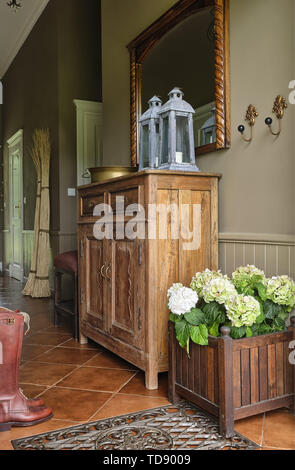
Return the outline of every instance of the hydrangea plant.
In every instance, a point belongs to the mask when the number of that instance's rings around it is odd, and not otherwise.
[[[287,276],[274,277],[267,279],[263,271],[252,265],[240,266],[232,275],[232,279],[218,271],[211,271],[207,269],[203,272],[196,273],[192,280],[189,289],[181,284],[174,284],[168,291],[168,306],[171,313],[170,320],[175,323],[176,335],[180,345],[189,351],[189,344],[190,340],[200,345],[208,345],[208,339],[209,335],[216,337],[220,336],[220,327],[224,325],[230,327],[232,338],[236,339],[278,332],[286,329],[286,320],[290,312],[295,306],[295,283]]]

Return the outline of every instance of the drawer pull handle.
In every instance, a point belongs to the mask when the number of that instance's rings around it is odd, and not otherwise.
[[[106,270],[106,278],[109,280],[111,280],[111,276],[107,273],[109,273],[111,269],[111,265],[109,265]]]
[[[106,279],[106,277],[104,273],[103,272],[103,271],[105,267],[105,265],[103,265],[100,270],[100,273],[103,279]]]

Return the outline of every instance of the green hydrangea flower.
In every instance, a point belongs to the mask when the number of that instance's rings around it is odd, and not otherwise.
[[[228,276],[222,274],[220,270],[218,271],[212,271],[208,269],[204,270],[206,271],[196,273],[196,274],[193,278],[190,286],[193,290],[197,292],[198,296],[203,299],[203,290],[204,288],[211,280],[216,279],[225,279],[229,280]]]
[[[238,294],[230,299],[225,305],[228,317],[231,321],[233,326],[239,328],[243,326],[247,326],[251,327],[255,323],[257,318],[259,317],[261,313],[260,306],[259,302],[251,296],[245,296]]]
[[[232,279],[235,286],[239,293],[248,293],[249,289],[254,289],[255,284],[259,283],[266,284],[266,278],[264,272],[253,265],[243,266],[239,267],[236,271],[232,273]],[[252,294],[253,292],[249,292]]]
[[[286,306],[290,310],[295,307],[295,283],[288,276],[284,275],[279,277],[273,277],[267,280],[267,285],[266,294],[267,298],[271,300],[278,305],[282,305]]]
[[[215,301],[220,304],[225,304],[232,296],[236,296],[237,292],[233,284],[227,279],[221,278],[213,279],[204,286],[203,291],[203,298],[206,303],[214,302]]]

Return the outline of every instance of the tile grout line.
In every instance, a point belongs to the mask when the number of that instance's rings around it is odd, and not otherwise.
[[[91,358],[81,365],[72,365],[76,368],[74,370],[64,376],[59,380],[52,385],[45,391],[38,395],[36,398],[38,398],[48,391],[57,386],[57,384],[61,382],[70,376],[70,375],[78,370],[84,366],[84,364],[87,364],[92,358]],[[94,357],[96,357],[95,355]],[[63,365],[62,363],[61,365]]]
[[[264,430],[266,417],[266,413],[265,412],[263,416],[262,429],[261,437],[261,441],[260,445],[262,449],[263,446],[264,436]]]
[[[108,399],[110,400],[108,400],[89,418],[87,422],[90,423],[92,418],[93,419],[95,415],[99,413],[109,402],[119,394],[120,390],[126,386],[138,373],[138,371],[136,371],[124,384],[120,387],[119,388],[116,392],[114,392],[113,396]]]

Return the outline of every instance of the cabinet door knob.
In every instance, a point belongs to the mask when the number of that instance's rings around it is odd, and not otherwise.
[[[105,267],[105,265],[103,265],[100,270],[100,273],[103,279],[106,279],[106,277],[104,273],[103,272],[103,271]]]
[[[107,269],[106,270],[106,278],[109,280],[111,280],[111,275],[107,274],[109,273],[111,269],[111,265],[108,265]]]

